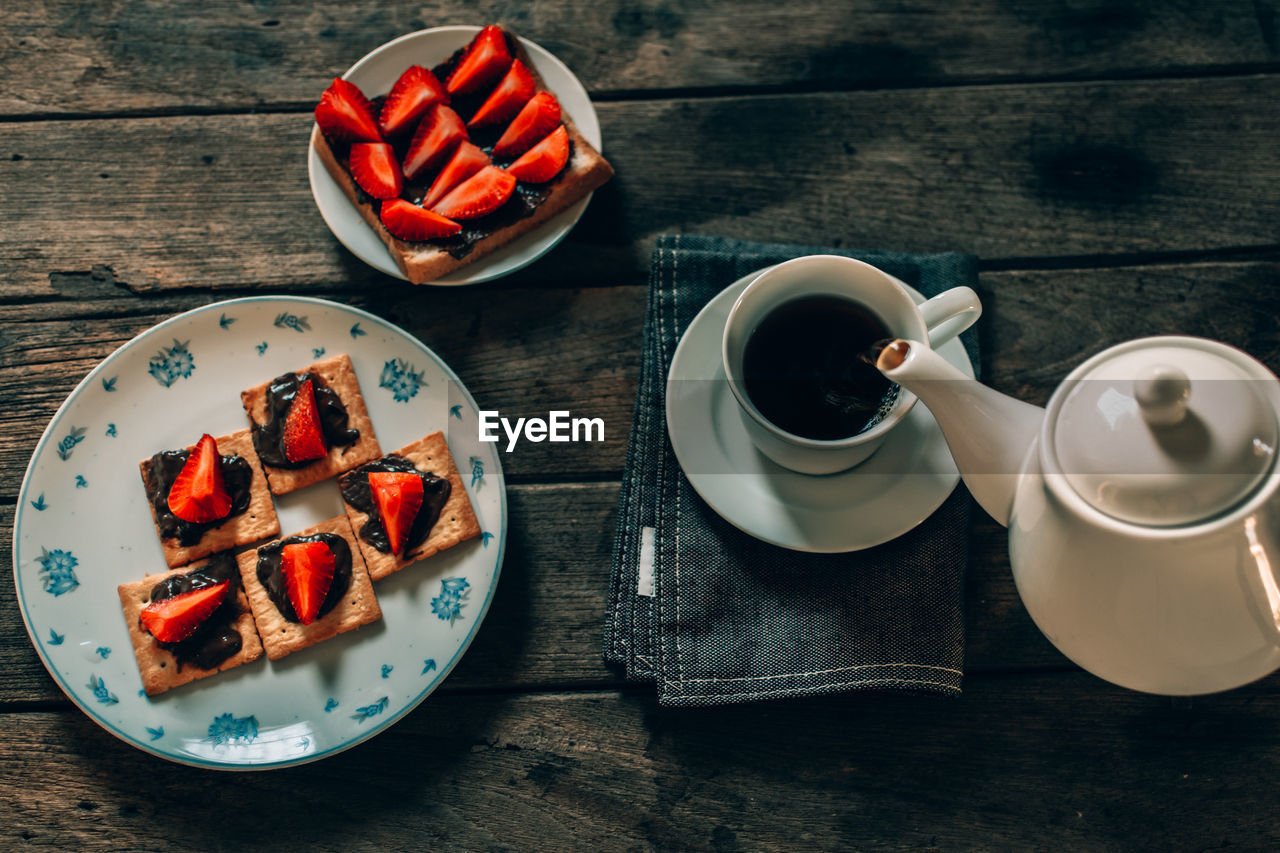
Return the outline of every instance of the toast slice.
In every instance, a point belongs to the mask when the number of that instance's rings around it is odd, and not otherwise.
[[[313,127],[311,142],[331,176],[368,224],[385,244],[406,278],[416,284],[429,282],[485,256],[538,227],[589,194],[609,180],[613,173],[612,167],[581,133],[567,113],[562,110],[561,119],[570,140],[570,157],[563,170],[550,182],[533,186],[542,197],[531,212],[490,231],[483,227],[473,230],[463,223],[467,241],[452,239],[437,241],[409,242],[392,235],[380,221],[378,202],[370,198],[356,185],[346,164],[344,152],[334,150],[317,125]],[[523,45],[510,31],[504,29],[512,55],[523,63],[534,78],[538,91],[551,91],[534,67]],[[426,188],[406,187],[405,197],[417,202]],[[461,50],[435,68],[451,69],[458,60]]]

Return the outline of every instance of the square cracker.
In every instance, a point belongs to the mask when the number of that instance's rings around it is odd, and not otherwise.
[[[207,530],[198,542],[184,547],[177,538],[160,538],[166,562],[169,567],[179,567],[215,553],[278,535],[280,527],[261,463],[254,448],[250,429],[244,429],[216,439],[220,454],[241,456],[249,462],[252,472],[250,484],[250,501],[246,510]],[[145,485],[149,476],[151,459],[140,462],[140,471]],[[148,501],[154,524],[156,520],[154,506]],[[195,450],[193,445],[186,450]]]
[[[323,532],[341,535],[351,548],[352,566],[350,586],[342,599],[332,610],[309,625],[288,621],[274,604],[257,576],[258,550],[253,548],[242,553],[237,558],[243,583],[264,648],[269,659],[277,660],[291,653],[379,620],[382,615],[350,523],[345,516],[338,516],[291,535],[306,536]]]
[[[481,530],[463,483],[442,432],[438,431],[393,452],[411,461],[419,469],[449,480],[451,486],[450,495],[428,537],[415,548],[400,556],[378,550],[358,535],[370,516],[343,501],[372,580],[377,581],[418,561],[479,535]]]
[[[307,366],[297,373],[311,372],[320,376],[337,395],[347,410],[349,427],[359,432],[359,438],[352,445],[331,447],[327,456],[297,469],[278,468],[262,463],[272,495],[282,495],[330,478],[382,455],[360,388],[353,365],[348,355],[343,353]],[[264,425],[268,418],[267,399],[268,381],[240,393],[242,402],[249,419],[256,425]]]
[[[171,577],[185,574],[206,565],[207,560],[200,563],[150,576],[140,580],[118,586],[118,593],[145,692],[150,696],[158,695],[172,688],[228,670],[257,659],[263,654],[263,648],[256,630],[249,604],[243,589],[237,590],[237,598],[241,611],[233,625],[242,638],[242,649],[221,663],[216,669],[206,670],[189,663],[181,668],[173,653],[161,647],[140,624],[140,613],[150,601],[150,591],[159,583]]]

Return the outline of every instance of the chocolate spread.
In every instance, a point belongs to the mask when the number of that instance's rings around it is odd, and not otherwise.
[[[192,664],[201,669],[212,670],[242,649],[243,639],[233,624],[241,614],[238,598],[241,582],[236,560],[225,552],[214,557],[200,569],[165,579],[152,588],[149,601],[156,602],[229,581],[228,590],[220,606],[187,639],[174,643],[156,641],[159,646],[171,652],[177,660],[179,669],[185,664]]]
[[[402,553],[407,553],[425,540],[437,521],[451,493],[451,482],[433,474],[420,471],[407,459],[394,453],[359,467],[343,475],[339,480],[342,497],[349,505],[367,514],[369,518],[357,534],[380,552],[391,553],[392,548],[369,484],[368,474],[372,472],[400,472],[417,474],[423,480],[423,502],[412,524],[407,541]]]
[[[330,587],[319,610],[317,618],[324,616],[336,606],[349,587],[351,578],[352,558],[349,544],[343,537],[332,533],[323,532],[305,536],[291,536],[282,540],[270,543],[259,548],[256,570],[258,579],[279,611],[289,622],[300,623],[286,590],[286,581],[282,567],[282,550],[285,545],[313,542],[322,542],[327,545],[334,556],[334,573]]]
[[[348,414],[344,405],[336,393],[318,375],[308,372],[303,374],[286,373],[272,380],[266,394],[267,422],[253,426],[252,435],[255,448],[263,463],[277,468],[292,469],[300,468],[319,460],[288,461],[283,444],[284,429],[290,407],[302,383],[308,379],[312,380],[317,409],[324,437],[328,446],[347,446],[359,439],[359,431],[348,428]]]
[[[154,511],[154,516],[162,538],[178,540],[182,546],[196,545],[208,529],[222,524],[226,519],[244,512],[249,506],[252,469],[248,461],[240,456],[220,455],[220,461],[224,482],[232,503],[230,511],[226,517],[210,522],[188,522],[174,515],[167,504],[171,488],[190,456],[188,450],[173,450],[154,454],[144,478],[144,488]]]

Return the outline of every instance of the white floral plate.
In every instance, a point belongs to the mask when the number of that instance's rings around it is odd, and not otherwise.
[[[366,55],[341,76],[370,96],[387,93],[405,69],[414,64],[434,67],[470,41],[480,26],[442,26],[410,33],[383,44]],[[324,220],[338,240],[365,263],[389,275],[405,279],[381,238],[370,228],[328,172],[313,146],[308,145],[308,172],[314,199]],[[534,230],[477,261],[430,283],[438,285],[462,285],[478,283],[502,277],[535,261],[559,243],[575,225],[591,199],[589,195]],[[520,38],[536,70],[584,136],[597,150],[603,151],[599,121],[585,87],[557,57],[531,41]]]
[[[121,739],[146,751],[180,763],[223,769],[263,769],[309,762],[346,749],[389,727],[433,691],[461,658],[485,615],[499,578],[506,532],[505,488],[496,445],[478,442],[476,403],[449,367],[413,336],[370,313],[311,298],[261,297],[220,302],[173,317],[136,337],[99,364],[69,395],[41,437],[23,481],[14,525],[13,560],[18,603],[36,651],[60,687],[90,718]],[[432,431],[444,428],[484,534],[381,581],[376,586],[384,620],[273,662],[257,661],[151,698],[145,696],[116,592],[116,585],[167,569],[139,478],[138,461],[160,450],[190,445],[203,431],[220,436],[248,426],[238,395],[245,388],[343,351],[352,359],[375,431],[384,451],[392,451]],[[343,513],[335,482],[328,481],[275,500],[285,534]]]

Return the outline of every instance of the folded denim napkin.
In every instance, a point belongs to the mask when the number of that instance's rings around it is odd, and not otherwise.
[[[897,277],[929,296],[977,281],[974,257],[962,254],[910,254],[765,244],[682,235],[660,237],[652,258],[641,375],[620,498],[604,643],[605,660],[625,665],[628,679],[656,682],[659,702],[669,706],[701,706],[869,688],[948,694],[960,692],[963,658],[963,575],[968,547],[970,497],[961,485],[928,520],[897,540],[867,550],[839,555],[805,554],[763,543],[726,523],[694,492],[672,452],[665,416],[665,383],[680,336],[701,309],[724,288],[753,271],[805,254],[840,254],[861,259]],[[961,336],[975,367],[979,362],[975,332]]]

